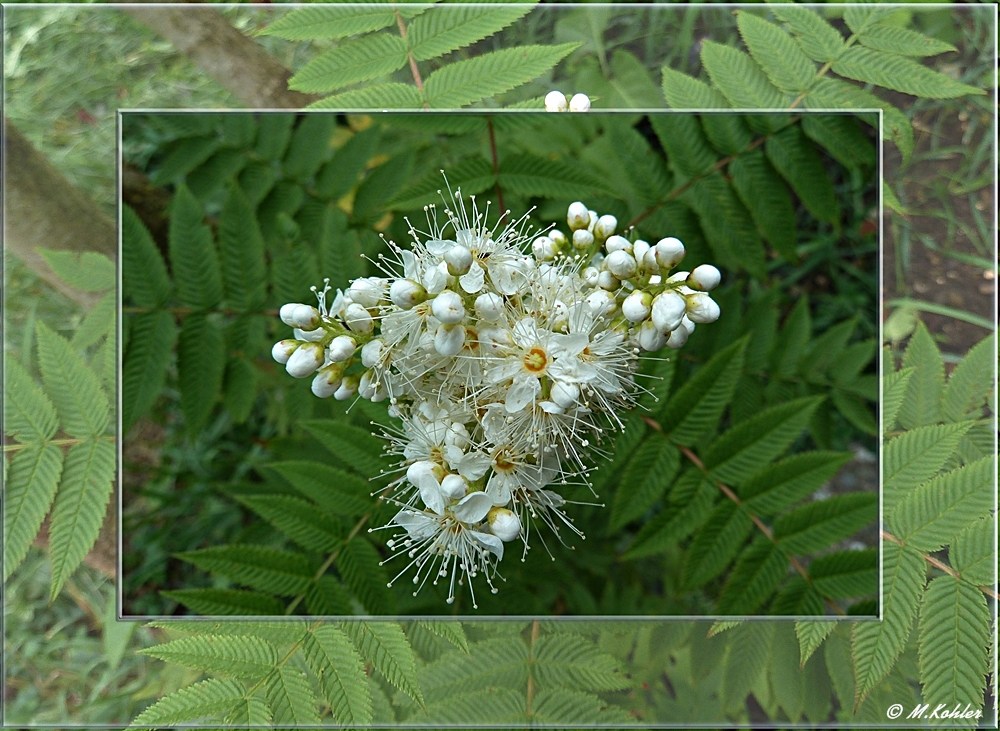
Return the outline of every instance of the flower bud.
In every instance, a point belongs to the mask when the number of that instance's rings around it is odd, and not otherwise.
[[[346,308],[344,318],[349,329],[355,332],[364,333],[371,333],[374,327],[374,321],[366,308],[357,303],[352,303]]]
[[[579,386],[573,383],[568,383],[560,381],[555,381],[552,385],[550,393],[550,399],[559,406],[566,410],[577,404],[580,397],[580,390]]]
[[[651,314],[652,322],[661,333],[668,333],[679,326],[685,313],[686,303],[683,297],[675,292],[667,291],[656,296],[652,301]]]
[[[356,375],[350,375],[344,377],[340,385],[333,395],[336,400],[343,401],[353,397],[357,393],[360,381]]]
[[[594,241],[594,235],[587,230],[582,228],[574,231],[572,239],[573,247],[579,250],[583,250],[586,249],[592,245]]]
[[[340,386],[342,381],[342,377],[341,368],[336,365],[330,365],[319,370],[312,382],[311,386],[311,390],[313,394],[320,398],[327,398],[333,395]]]
[[[585,94],[581,93],[577,93],[569,100],[569,110],[573,112],[585,112],[590,110],[591,105],[589,97]]]
[[[621,307],[622,313],[629,322],[636,323],[646,320],[650,313],[651,309],[652,297],[650,293],[640,290],[636,290],[626,297]]]
[[[484,293],[475,299],[475,309],[478,319],[488,323],[496,322],[502,316],[504,305],[502,297],[494,293]]]
[[[598,280],[598,286],[605,290],[612,291],[617,291],[620,287],[620,282],[609,270],[603,270],[599,273]]]
[[[646,271],[654,274],[659,272],[659,264],[656,256],[657,250],[655,246],[651,247],[644,253],[642,261],[643,266],[642,268]]]
[[[457,500],[465,496],[468,491],[468,483],[463,477],[457,474],[448,474],[441,481],[441,491],[448,499]]]
[[[692,295],[688,296],[686,309],[687,317],[694,323],[702,324],[714,322],[718,319],[721,313],[719,306],[708,294],[699,292]]]
[[[694,290],[709,291],[715,288],[721,281],[721,274],[717,268],[711,265],[705,264],[696,267],[686,279],[687,285]]]
[[[275,343],[272,349],[272,356],[277,363],[282,364],[286,364],[290,357],[301,344],[299,340],[287,339]]]
[[[377,339],[373,339],[364,345],[361,349],[361,361],[363,366],[370,369],[381,361],[384,345],[382,341]]]
[[[536,259],[540,261],[549,261],[555,258],[558,250],[553,240],[547,236],[541,236],[532,241],[532,252]]]
[[[688,331],[689,335],[693,333],[696,327],[695,323],[693,322],[685,315],[682,319],[681,326]]]
[[[591,266],[585,268],[581,274],[581,278],[582,282],[585,287],[596,287],[599,279],[600,271],[598,268]]]
[[[599,216],[597,212],[593,210],[588,210],[589,221],[588,225],[587,230],[593,233]]]
[[[566,235],[557,229],[550,229],[546,235],[553,241],[558,249],[560,249],[568,245],[569,240]]]
[[[431,303],[432,314],[441,322],[447,324],[455,324],[459,323],[464,319],[465,313],[465,309],[461,296],[454,292],[449,290],[444,290],[433,299]]]
[[[418,304],[426,299],[426,291],[422,285],[409,279],[400,279],[393,282],[390,288],[390,299],[394,304],[402,309],[407,310]]]
[[[460,449],[464,449],[470,442],[471,437],[468,430],[465,425],[454,421],[449,427],[444,439],[445,444],[449,446],[454,446]]]
[[[366,308],[372,308],[377,306],[382,299],[383,290],[381,280],[374,278],[359,278],[352,282],[349,289],[349,295],[352,301],[357,303]]]
[[[638,334],[638,342],[641,348],[648,352],[653,352],[661,349],[667,342],[667,336],[659,331],[655,326],[651,320],[646,320],[641,324]]]
[[[366,370],[361,376],[358,387],[358,394],[363,398],[369,400],[373,398],[377,390],[376,378],[373,370]]]
[[[604,264],[613,275],[619,279],[627,279],[634,275],[636,271],[636,261],[628,251],[621,250],[612,251],[605,259]]]
[[[577,201],[570,204],[567,215],[567,222],[570,230],[574,232],[580,229],[586,229],[590,224],[588,209],[582,202]]]
[[[455,245],[445,252],[444,257],[449,273],[456,277],[467,273],[470,269],[473,262],[473,256],[471,251],[463,245]]]
[[[435,350],[439,355],[448,357],[457,355],[462,349],[465,343],[466,329],[460,325],[451,325],[442,323],[437,329],[434,335],[433,345]]]
[[[666,342],[666,346],[673,349],[679,349],[685,345],[689,338],[690,334],[686,328],[682,326],[678,326],[677,328],[670,332]]]
[[[645,268],[644,261],[644,257],[651,247],[645,240],[637,240],[632,245],[631,253],[636,260],[640,269]]]
[[[590,293],[586,298],[586,302],[596,317],[606,316],[615,310],[616,304],[614,295],[603,289],[599,289]]]
[[[672,237],[667,237],[657,242],[656,247],[656,259],[661,269],[668,270],[677,265],[684,257],[686,252],[682,243],[679,239]]]
[[[492,533],[503,541],[507,542],[515,539],[520,535],[521,527],[520,521],[515,513],[505,508],[495,507],[488,512],[487,519]]]
[[[343,335],[337,337],[332,340],[328,347],[329,356],[331,361],[337,363],[345,361],[352,357],[356,350],[356,341],[349,336]]]
[[[628,241],[625,237],[618,235],[612,235],[605,241],[605,249],[609,254],[616,251],[624,251],[628,253],[632,253],[633,247],[632,243]]]
[[[596,238],[604,240],[613,235],[617,226],[617,220],[615,216],[611,215],[603,215],[598,218],[593,231]]]
[[[291,327],[295,327],[295,321],[292,319],[294,311],[300,306],[300,303],[288,303],[281,306],[279,310],[279,317],[283,323]]]
[[[568,104],[566,97],[563,93],[557,90],[554,90],[545,95],[544,102],[546,111],[551,112],[562,112],[567,110]]]
[[[304,378],[315,372],[324,363],[324,348],[319,343],[304,343],[290,355],[286,363],[286,371],[295,378]]]

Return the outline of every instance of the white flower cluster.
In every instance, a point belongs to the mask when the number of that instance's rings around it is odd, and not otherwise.
[[[488,228],[473,196],[470,216],[460,194],[450,192],[441,218],[433,205],[426,208],[428,232],[411,229],[412,249],[387,242],[393,255],[379,257],[384,276],[358,279],[329,302],[330,286],[317,293],[320,306],[291,303],[280,308],[281,321],[294,328],[294,338],[276,343],[272,356],[295,378],[313,377],[312,390],[318,397],[386,399],[390,415],[401,418],[401,430],[386,430],[389,451],[400,460],[385,497],[400,509],[387,527],[398,531],[387,544],[406,563],[396,578],[413,570],[417,591],[429,579],[448,583],[448,603],[454,601],[455,589],[481,573],[492,590],[506,542],[521,539],[526,553],[534,524],[543,523],[557,535],[563,526],[583,537],[566,513],[562,485],[588,485],[588,453],[596,451],[603,431],[623,428],[619,416],[643,390],[634,379],[639,352],[682,347],[697,324],[710,322],[719,317],[719,308],[705,292],[719,284],[720,272],[710,265],[670,274],[686,253],[680,241],[670,237],[653,244],[616,235],[617,220],[574,202],[567,211],[568,234],[555,228],[533,238],[526,216],[503,227]]]

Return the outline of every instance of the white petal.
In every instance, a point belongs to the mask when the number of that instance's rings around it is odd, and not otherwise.
[[[424,513],[409,509],[403,509],[392,519],[395,523],[405,529],[411,537],[420,539],[424,538],[428,538],[436,534],[440,528],[440,524],[439,520]]]
[[[435,256],[439,257],[441,256],[456,244],[456,242],[452,240],[429,239],[425,243],[428,252]]]
[[[475,531],[468,531],[475,542],[490,552],[497,556],[498,560],[502,560],[503,556],[503,542],[496,536]]]
[[[563,356],[575,356],[582,352],[589,344],[589,336],[586,334],[579,333],[575,334],[563,335],[559,334],[552,336],[550,348],[549,349],[552,355],[557,358]]]
[[[499,473],[495,473],[491,477],[486,488],[486,492],[492,499],[494,505],[499,506],[505,506],[510,502],[511,496],[511,491],[508,477]]]
[[[485,492],[477,491],[467,495],[456,505],[451,509],[456,518],[464,523],[474,524],[482,521],[493,506],[493,501]]]
[[[487,454],[480,452],[473,452],[463,456],[457,464],[458,473],[470,481],[474,481],[483,477],[490,467],[492,463],[491,459]]]
[[[485,280],[485,272],[478,262],[474,262],[468,272],[460,277],[459,281],[461,286],[464,291],[470,294],[475,294],[482,290]]]
[[[505,400],[505,410],[511,413],[515,413],[524,409],[528,404],[532,402],[541,391],[541,386],[537,378],[527,375],[517,379],[507,392]]]

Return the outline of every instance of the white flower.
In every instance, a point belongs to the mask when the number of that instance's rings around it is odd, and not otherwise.
[[[633,253],[633,244],[626,239],[625,237],[617,235],[611,235],[605,242],[604,246],[606,251],[609,253],[616,251],[625,251],[629,253]],[[600,226],[600,218],[598,224]]]
[[[563,93],[557,90],[554,90],[545,95],[544,102],[546,111],[553,112],[562,112],[567,110],[568,104],[566,97]]]
[[[463,246],[457,244],[444,253],[444,259],[448,266],[449,273],[455,276],[459,276],[468,273],[474,260],[472,253],[469,249]]]
[[[599,217],[595,225],[593,232],[596,238],[603,240],[613,235],[617,226],[617,218],[612,215],[604,215]]]
[[[342,381],[340,368],[328,366],[319,371],[312,382],[311,386],[311,390],[313,394],[320,398],[327,398],[333,395],[340,386]]]
[[[454,292],[448,290],[444,290],[431,300],[432,312],[437,319],[445,324],[451,325],[459,323],[465,318],[465,312],[464,305],[460,296]]]
[[[450,325],[441,323],[435,332],[433,342],[435,351],[442,356],[453,356],[457,355],[461,352],[466,341],[466,329],[460,325]]]
[[[658,241],[655,247],[655,258],[658,264],[661,269],[668,270],[677,265],[684,257],[686,252],[682,243],[679,239],[672,237],[668,237]]]
[[[499,320],[503,313],[503,298],[494,293],[485,293],[477,297],[475,304],[475,311],[478,318],[488,323],[493,323]]]
[[[584,112],[589,110],[591,105],[589,97],[586,94],[578,93],[571,98],[569,104],[569,110],[575,112]]]
[[[408,279],[400,279],[393,282],[390,288],[390,300],[397,306],[405,310],[410,309],[426,298],[426,291],[423,286],[418,283]]]
[[[688,305],[682,296],[672,291],[667,291],[656,296],[653,300],[651,310],[652,322],[660,332],[666,333],[678,327]]]
[[[591,232],[584,228],[581,228],[574,231],[572,235],[572,243],[573,247],[579,250],[583,250],[588,248],[594,243],[594,237]]]
[[[717,287],[721,280],[721,274],[717,268],[711,265],[705,264],[695,267],[686,280],[688,286],[695,290],[709,291]]]
[[[651,310],[652,296],[647,292],[640,290],[635,290],[626,297],[621,307],[623,316],[632,323],[639,323],[646,319],[649,315]]]
[[[382,341],[378,339],[373,339],[364,345],[361,349],[361,364],[367,368],[371,368],[379,364],[382,360],[384,351],[386,350]]]
[[[570,204],[567,215],[567,223],[571,231],[574,232],[580,229],[586,229],[590,222],[588,207],[581,202],[577,201]]]
[[[628,279],[636,272],[636,262],[630,253],[624,250],[614,250],[604,260],[604,265],[617,279]]]
[[[274,360],[280,364],[286,364],[290,357],[300,345],[300,341],[293,339],[288,339],[277,342],[272,348],[272,356]]]
[[[382,299],[384,291],[384,283],[378,278],[372,277],[358,279],[352,282],[348,292],[351,299],[355,302],[367,308],[376,307]]]
[[[374,327],[374,322],[371,316],[366,309],[361,304],[353,303],[346,308],[344,318],[347,325],[352,331],[360,333],[371,333]]]
[[[696,293],[689,296],[687,300],[687,316],[691,322],[701,324],[713,322],[718,319],[721,313],[718,305],[707,293]]]
[[[494,507],[488,513],[487,518],[490,529],[492,533],[503,541],[508,542],[513,540],[519,536],[521,531],[521,525],[520,521],[515,513],[505,508]]]
[[[354,355],[357,347],[356,341],[351,336],[342,335],[333,339],[328,347],[328,352],[330,360],[335,363],[346,361]]]
[[[295,378],[304,378],[310,375],[323,365],[324,359],[324,349],[319,343],[304,343],[294,351],[285,363],[286,371]]]
[[[334,393],[334,399],[341,401],[349,399],[356,395],[360,384],[360,380],[357,376],[351,375],[343,378],[339,387]]]

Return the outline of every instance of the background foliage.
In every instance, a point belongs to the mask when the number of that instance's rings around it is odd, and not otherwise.
[[[975,696],[981,704],[982,670],[994,667],[993,659],[986,665],[965,666],[957,649],[970,640],[981,645],[985,638],[980,629],[983,613],[966,588],[968,580],[977,583],[977,560],[975,531],[966,536],[963,531],[949,533],[957,523],[945,521],[928,534],[932,543],[951,546],[946,553],[924,548],[920,530],[913,531],[917,540],[900,539],[912,550],[900,549],[899,566],[907,565],[899,572],[912,579],[917,576],[912,558],[915,551],[921,554],[924,570],[898,603],[900,621],[893,623],[894,629],[881,634],[872,641],[868,665],[858,664],[851,654],[851,626],[843,625],[833,631],[828,624],[799,625],[797,631],[801,655],[792,651],[794,641],[784,624],[719,625],[709,638],[708,624],[676,623],[629,627],[605,625],[602,634],[594,633],[595,627],[571,625],[592,647],[606,647],[616,661],[619,672],[629,677],[633,691],[615,691],[599,680],[590,679],[582,687],[587,695],[574,696],[572,708],[599,714],[601,702],[629,708],[632,714],[642,719],[686,719],[719,722],[719,709],[726,708],[728,717],[735,720],[761,719],[757,706],[772,718],[801,719],[803,713],[814,715],[819,723],[824,712],[842,721],[851,720],[857,689],[871,683],[875,684],[857,710],[857,719],[872,724],[881,723],[887,703],[898,702],[913,694],[912,682],[924,674],[925,681],[933,681],[933,673],[941,667],[952,668],[953,676],[963,681],[949,687]],[[521,42],[530,41],[536,29],[544,42],[555,29],[558,43],[577,41],[583,36],[583,45],[567,58],[557,75],[559,79],[568,78],[579,89],[598,96],[597,87],[604,84],[606,103],[629,107],[642,97],[633,92],[627,65],[615,51],[627,46],[648,70],[658,68],[661,57],[667,66],[698,74],[700,57],[688,52],[700,48],[692,29],[716,34],[715,39],[726,39],[726,45],[742,47],[735,35],[731,35],[732,17],[703,10],[681,13],[666,22],[625,14],[611,16],[600,8],[575,10],[563,17],[559,29],[523,22],[510,30]],[[977,137],[972,132],[974,124],[967,130],[976,139],[983,139],[985,146],[968,156],[964,140],[957,144],[964,166],[948,176],[947,186],[928,186],[932,208],[948,225],[947,236],[928,240],[920,238],[920,232],[928,230],[922,219],[893,216],[891,232],[896,236],[895,262],[900,281],[911,269],[911,253],[916,256],[929,249],[941,253],[951,261],[961,261],[957,257],[976,259],[976,254],[966,254],[964,245],[956,241],[953,232],[968,233],[969,240],[984,247],[978,251],[987,273],[993,271],[989,229],[977,231],[975,205],[970,218],[948,207],[957,196],[967,196],[971,204],[980,202],[973,197],[983,186],[977,183],[977,170],[982,171],[983,153],[989,168],[989,135]],[[931,65],[944,69],[949,68],[952,76],[974,86],[983,84],[983,76],[992,66],[991,60],[984,65],[976,63],[974,48],[982,42],[977,33],[989,28],[974,19],[960,25],[948,18],[940,19],[948,11],[936,10],[912,15],[910,11],[899,11],[880,20],[883,26],[918,28],[960,47],[960,57],[957,63],[930,61]],[[498,718],[507,713],[517,714],[516,719],[539,717],[541,704],[535,702],[535,686],[543,689],[546,670],[534,671],[534,649],[547,632],[546,626],[519,627],[519,642],[529,650],[525,682],[517,688],[523,689],[523,705],[517,705],[511,697],[506,707],[500,700],[487,711]],[[889,97],[909,118],[927,120],[929,110],[942,110],[935,124],[953,119],[957,109],[975,116],[981,107],[974,98],[960,97],[955,103],[933,104],[884,91],[894,85],[880,81],[870,88],[881,101]],[[921,302],[911,297],[896,310],[908,316],[896,319],[886,333],[893,345],[905,340],[916,324],[915,311],[931,312],[927,320],[941,323],[943,317],[962,317],[962,312],[940,303],[935,311],[928,308],[935,303]],[[893,522],[894,529],[901,534],[932,515],[931,526],[939,523],[938,516],[959,515],[975,511],[975,497],[961,499],[962,506],[957,509],[949,504],[930,506],[926,504],[914,506],[917,523]],[[955,467],[968,460],[975,464],[975,454],[965,442],[969,433],[975,437],[976,424],[972,423],[955,449],[958,456],[946,456],[941,467],[935,469],[924,462],[920,468],[926,477],[940,470],[951,486],[967,478],[951,476]],[[961,431],[966,428],[960,422],[977,420],[975,416],[996,411],[976,412],[971,397],[967,404],[973,419],[963,419],[942,407],[940,414],[921,426],[948,427]],[[908,201],[903,194],[913,192],[898,179],[887,195],[887,202],[895,206],[895,198],[901,198],[900,211],[909,203],[926,209],[926,192],[922,191]],[[956,622],[952,627],[938,621],[946,615],[938,614],[945,603],[957,597],[963,604],[963,615],[972,619],[967,623]],[[504,667],[503,659],[491,655],[470,627],[466,627],[467,637],[478,651],[476,659],[487,658],[476,666]],[[457,685],[444,685],[443,693],[456,698],[466,689],[491,688],[500,683],[491,677]],[[405,631],[416,654],[415,664],[419,668],[435,654],[413,638],[413,630],[407,625]],[[188,660],[196,668],[187,671],[185,685],[202,669],[225,676],[232,666],[207,666],[204,659]],[[666,27],[679,29],[679,43],[659,48],[652,40]],[[923,153],[922,162],[931,163],[953,153],[936,143],[939,135],[932,135],[931,151]],[[932,352],[926,384],[946,383],[951,391],[951,383],[938,368]],[[448,705],[453,713],[463,713],[461,720],[481,718],[486,708],[482,703],[468,713],[460,702]],[[202,518],[206,525],[215,525],[214,516],[232,516],[226,504],[204,510]],[[405,717],[408,696],[402,696],[394,708],[394,719]],[[376,690],[370,690],[374,712],[388,707]],[[845,39],[850,37],[851,29],[838,19],[831,24]],[[823,693],[829,686],[822,681],[822,666],[834,690],[833,704],[828,706],[829,693]],[[220,710],[217,706],[210,710],[194,708],[187,717],[208,716]],[[951,369],[962,354],[944,353],[945,369]],[[922,688],[929,698],[938,694],[942,688],[929,682]],[[20,349],[23,361],[30,368],[34,367],[30,348]],[[197,466],[196,452],[179,450],[180,456]],[[559,721],[572,722],[568,707],[559,707]],[[317,708],[328,717],[335,706],[323,700]],[[987,615],[995,613],[994,596],[987,593]],[[650,29],[646,42],[628,44],[646,29]],[[261,703],[255,701],[244,701],[249,716],[251,706],[261,713]],[[921,358],[915,352],[906,368],[916,368]],[[236,693],[238,702],[247,697],[246,690],[255,680]],[[186,515],[189,506],[175,505],[176,514]],[[750,688],[756,703],[747,703],[745,688]],[[373,657],[370,674],[381,681]],[[355,649],[364,659],[363,642],[355,641]],[[428,699],[431,693],[421,679],[419,687]],[[772,636],[760,639],[758,635],[770,633],[758,628],[774,628]],[[312,691],[316,697],[326,697],[317,684]],[[919,437],[921,444],[932,444],[926,433]],[[533,92],[540,93],[550,87],[543,82]],[[977,490],[966,486],[962,494],[975,495]],[[912,165],[919,165],[921,160],[919,154],[910,159]],[[608,723],[619,723],[618,717],[607,715]],[[983,380],[979,388],[985,393],[990,388]],[[988,181],[993,171],[986,169],[983,180]],[[946,321],[943,330],[950,333],[951,321]],[[517,642],[507,642],[503,648],[517,647]],[[964,578],[955,581],[948,569]],[[815,684],[805,682],[815,676],[821,679]],[[803,662],[820,641],[822,646]],[[203,650],[194,649],[190,656],[197,657]],[[669,688],[664,684],[664,668],[669,668],[666,675]],[[993,568],[993,560],[986,558],[987,568]],[[227,626],[221,625],[212,630],[220,633]],[[964,34],[965,45],[960,45],[959,33]],[[993,351],[988,343],[980,353]],[[930,567],[931,583],[924,585]],[[562,657],[570,657],[571,653],[564,647]],[[983,521],[992,528],[994,517]],[[281,646],[279,639],[266,638],[271,642]],[[505,36],[499,43],[508,44],[511,39]],[[753,59],[752,41],[746,40]],[[292,663],[298,663],[301,655],[294,655]],[[971,374],[977,370],[971,366],[965,372]],[[911,431],[899,418],[899,426]],[[855,629],[869,625],[853,623]],[[827,17],[837,17],[840,13],[832,12]],[[904,641],[899,640],[900,633],[907,635]],[[799,671],[796,660],[805,666]],[[972,337],[957,342],[973,342]],[[173,670],[184,665],[168,665]],[[954,393],[964,391],[956,385]],[[933,405],[935,396],[926,400]],[[933,331],[937,334],[942,331],[940,326]],[[945,449],[938,445],[937,454]],[[916,609],[920,603],[927,608]]]

